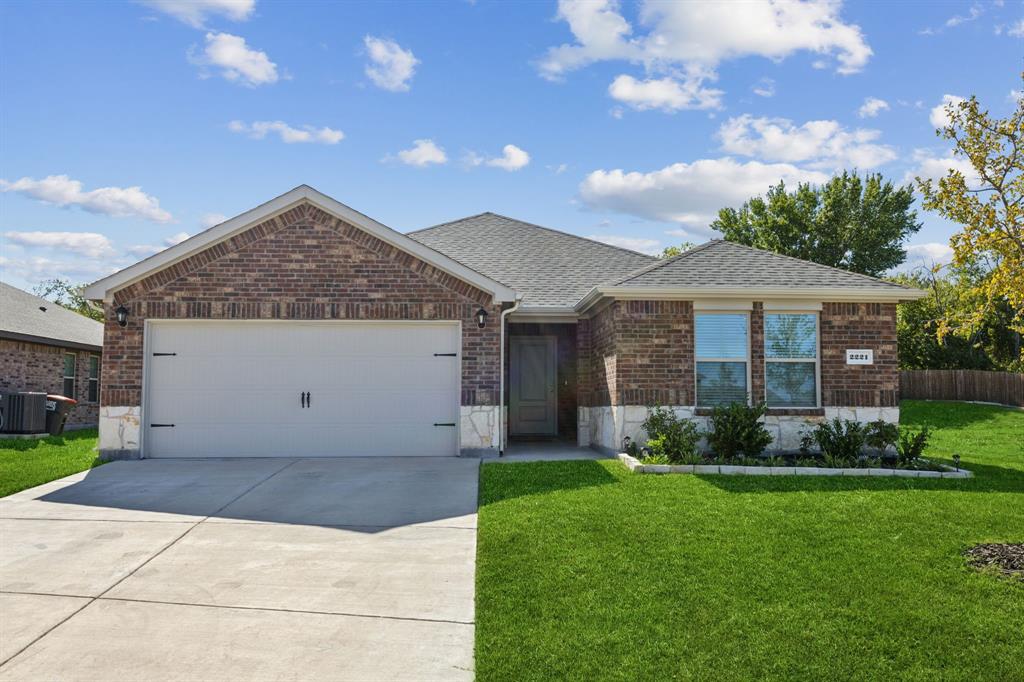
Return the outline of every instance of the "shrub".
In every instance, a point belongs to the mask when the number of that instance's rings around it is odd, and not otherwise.
[[[930,436],[930,429],[926,426],[921,430],[916,432],[905,430],[899,434],[899,438],[896,446],[898,459],[901,465],[910,465],[920,458],[927,446]]]
[[[648,436],[647,447],[650,451],[652,457],[665,457],[669,463],[678,464],[694,458],[697,454],[697,443],[700,437],[696,424],[688,419],[681,419],[671,410],[661,407],[651,407],[642,425]]]
[[[731,460],[742,454],[747,457],[758,457],[773,440],[770,434],[760,420],[766,410],[766,405],[762,403],[754,406],[749,406],[743,403],[735,402],[725,406],[714,407],[711,417],[711,431],[706,434],[709,446],[717,456]]]
[[[877,450],[880,454],[890,447],[895,447],[899,437],[899,431],[897,425],[881,420],[869,423],[866,430],[866,441],[867,445]]]
[[[842,466],[854,462],[859,458],[867,436],[865,427],[860,422],[849,420],[842,420],[836,418],[831,421],[826,421],[819,424],[812,430],[804,434],[801,440],[801,450],[806,453],[816,446],[829,466]]]

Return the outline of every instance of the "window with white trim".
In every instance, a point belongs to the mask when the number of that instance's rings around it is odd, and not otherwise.
[[[89,362],[87,401],[91,403],[98,402],[99,392],[99,384],[100,356],[96,355],[89,355]]]
[[[814,313],[765,313],[765,381],[767,406],[777,408],[814,408],[818,406],[818,377],[819,373],[818,332],[818,316]]]
[[[67,397],[74,398],[75,394],[76,353],[65,353],[63,367],[63,395]]]
[[[749,319],[747,313],[722,313],[700,312],[695,314],[696,400],[697,407],[711,407],[736,402],[747,403],[749,394]]]

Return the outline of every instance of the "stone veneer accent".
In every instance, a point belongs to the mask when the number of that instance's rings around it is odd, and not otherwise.
[[[76,353],[76,370],[75,395],[67,396],[79,401],[70,413],[66,423],[66,427],[95,427],[98,421],[99,403],[88,401],[88,386],[89,356],[94,355],[100,356],[98,352],[0,338],[0,391],[24,391],[45,392],[51,394],[63,394],[64,353]]]
[[[102,388],[101,450],[138,450],[138,415],[141,402],[144,323],[146,319],[442,320],[462,320],[462,403],[464,407],[496,406],[499,383],[499,306],[493,304],[491,295],[305,202],[295,207],[117,291],[107,305]],[[462,431],[465,443],[495,442],[496,436],[479,435],[483,411],[463,412],[463,425],[472,424],[473,430]],[[111,312],[121,304],[130,310],[127,327],[118,327]],[[489,311],[491,322],[483,329],[478,328],[474,313],[482,306]]]

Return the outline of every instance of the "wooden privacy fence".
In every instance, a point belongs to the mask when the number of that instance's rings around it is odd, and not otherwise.
[[[1024,407],[1024,374],[1017,373],[975,370],[900,370],[900,397],[906,399],[973,401],[987,402],[1019,407]]]

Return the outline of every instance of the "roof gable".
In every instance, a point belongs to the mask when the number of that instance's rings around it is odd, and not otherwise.
[[[103,343],[103,324],[67,309],[57,304],[4,283],[0,282],[0,336],[44,343],[99,350]]]
[[[306,185],[302,185],[272,200],[209,229],[182,242],[88,286],[85,290],[86,297],[93,300],[107,300],[115,292],[227,240],[261,223],[306,203],[310,204],[332,216],[356,227],[372,236],[492,295],[496,301],[514,301],[517,293],[509,287],[362,214]]]
[[[657,261],[653,257],[545,227],[488,212],[408,233],[410,238],[444,253],[474,269],[511,286],[523,295],[523,309],[554,308],[570,309],[592,288],[611,277],[622,276]]]

